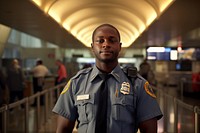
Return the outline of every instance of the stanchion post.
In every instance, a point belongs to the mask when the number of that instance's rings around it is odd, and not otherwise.
[[[177,100],[178,99],[174,98],[174,104],[173,102],[174,106],[174,133],[178,133],[178,109]]]
[[[44,113],[45,117],[45,121],[46,123],[49,115],[48,110],[48,93],[49,92],[45,93],[45,115]]]
[[[29,123],[28,125],[29,121],[29,101],[27,97],[25,100],[25,133],[28,133],[29,131]]]
[[[41,93],[39,91],[37,94],[37,107],[36,105],[37,109],[37,122],[36,120],[37,124],[36,123],[37,126],[37,132],[39,132],[40,126],[40,99]]]
[[[199,133],[199,119],[198,108],[199,110],[198,106],[196,106],[194,107],[195,119],[195,126],[194,124],[195,128],[195,133]]]
[[[8,105],[5,105],[5,111],[3,113],[3,133],[7,133],[7,115],[8,109]]]
[[[49,94],[49,102],[50,102],[49,104],[50,110],[53,106],[53,94],[51,93],[53,93],[52,89],[50,89]]]
[[[166,107],[167,103],[167,97],[164,93],[163,95],[164,99],[163,107],[164,113],[164,132],[167,132],[168,128],[167,126],[168,126],[167,122],[168,124],[168,120],[167,113],[168,115],[167,109],[167,105]]]

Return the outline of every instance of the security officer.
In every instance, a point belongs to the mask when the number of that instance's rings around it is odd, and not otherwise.
[[[121,68],[118,63],[118,55],[121,49],[120,35],[117,29],[113,26],[109,24],[102,24],[94,30],[92,37],[92,50],[96,58],[96,64],[91,68],[87,68],[78,72],[73,78],[71,78],[63,90],[52,112],[58,113],[57,133],[71,133],[77,120],[77,125],[78,133],[99,133],[97,132],[106,133],[135,133],[139,128],[142,133],[157,133],[157,120],[162,117],[162,113],[156,100],[156,97],[147,81],[137,74],[134,83],[129,77]],[[103,76],[106,74],[106,81]]]

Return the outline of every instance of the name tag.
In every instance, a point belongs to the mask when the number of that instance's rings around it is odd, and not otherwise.
[[[83,95],[79,95],[77,96],[77,100],[85,100],[89,99],[89,94],[85,94]]]

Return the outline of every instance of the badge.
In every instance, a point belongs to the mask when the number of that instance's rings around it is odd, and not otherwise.
[[[71,80],[69,80],[67,84],[64,88],[62,92],[60,93],[63,94],[68,90],[71,83]]]
[[[130,93],[130,84],[127,82],[123,82],[121,86],[120,92],[123,94],[125,94],[125,95]]]
[[[145,81],[144,88],[148,95],[149,94],[151,97],[156,98],[156,95],[155,95],[151,86],[147,81],[146,83]]]

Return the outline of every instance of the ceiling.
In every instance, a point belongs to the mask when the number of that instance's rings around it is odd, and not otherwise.
[[[124,43],[130,44],[129,48],[143,48],[150,45],[163,46],[168,44],[171,39],[182,41],[182,45],[189,46],[199,47],[200,37],[196,36],[189,32],[200,27],[200,0],[179,0],[173,1],[171,5],[162,13],[163,8],[161,4],[167,1],[165,0],[123,0],[125,1],[117,0],[86,0],[82,1],[70,0],[36,0],[40,4],[27,0],[0,0],[0,23],[20,31],[42,39],[64,48],[71,48],[75,49],[88,48],[84,44],[90,41],[87,37],[91,37],[91,33],[96,26],[104,22],[113,24],[120,30]],[[147,15],[152,11],[152,16]],[[73,17],[78,14],[79,17]],[[85,38],[82,40],[79,38],[81,37]],[[125,42],[128,37],[129,41]],[[200,34],[197,30],[196,34]],[[83,40],[89,41],[85,43]],[[139,27],[141,23],[143,26]],[[134,33],[139,33],[138,35]]]
[[[199,31],[200,25],[200,1],[198,0],[176,0],[159,19],[154,22],[134,43],[133,48],[134,46],[138,47],[137,46],[141,47],[141,43],[144,46],[154,45],[159,46],[165,46],[170,44],[166,43],[173,38],[176,42],[181,41],[182,46],[185,47],[200,47],[200,29]]]

